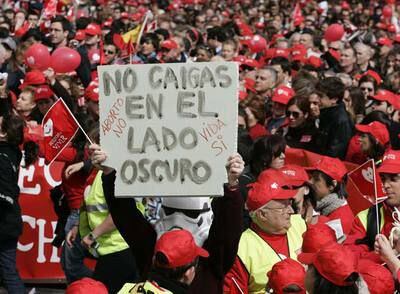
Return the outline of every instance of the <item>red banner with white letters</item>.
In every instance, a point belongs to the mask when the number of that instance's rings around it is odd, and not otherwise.
[[[54,237],[54,232],[57,222],[49,192],[51,188],[55,187],[61,183],[61,173],[64,163],[58,162],[54,162],[49,166],[45,165],[44,159],[40,158],[37,163],[26,168],[20,168],[19,179],[19,186],[21,190],[19,201],[22,211],[23,225],[23,233],[19,240],[17,254],[17,267],[23,280],[47,280],[64,279],[64,274],[61,268],[60,259],[60,250],[50,244]]]

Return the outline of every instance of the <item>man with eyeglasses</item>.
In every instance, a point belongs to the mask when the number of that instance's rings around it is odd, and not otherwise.
[[[306,230],[306,226],[305,222],[300,215],[295,215],[292,206],[293,199],[298,192],[294,190],[283,189],[277,181],[277,177],[265,176],[267,177],[259,177],[258,181],[253,184],[249,192],[246,204],[249,211],[252,223],[250,227],[242,234],[236,259],[234,265],[225,277],[224,293],[236,294],[251,293],[265,293],[266,286],[268,282],[267,272],[271,270],[274,264],[288,257],[295,259],[297,258],[297,253],[302,244],[302,235]],[[278,178],[284,178],[284,173]]]
[[[394,101],[396,98],[395,94],[388,90],[383,89],[379,89],[376,94],[372,96],[369,96],[370,100],[369,106],[371,111],[366,110],[368,111],[366,112],[376,111],[381,111],[390,116],[391,116],[394,110],[393,105]]]

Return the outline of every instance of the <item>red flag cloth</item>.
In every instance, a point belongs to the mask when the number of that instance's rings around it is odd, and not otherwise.
[[[292,19],[294,26],[299,26],[304,20],[304,18],[302,14],[301,7],[298,1],[295,6],[294,10],[292,14]]]
[[[57,10],[58,0],[49,0],[45,5],[45,6],[44,10],[43,15],[46,19],[50,19],[57,15]]]
[[[372,159],[366,162],[355,169],[348,173],[349,180],[353,182],[356,187],[363,196],[365,198],[374,205],[378,202],[378,203],[386,199],[382,186],[380,178],[376,171],[375,165]]]
[[[52,106],[46,114],[43,119],[42,124],[44,139],[44,154],[46,161],[49,161],[50,163],[55,160],[62,151],[69,143],[73,138],[79,128],[79,126],[72,114],[62,99],[60,97]]]

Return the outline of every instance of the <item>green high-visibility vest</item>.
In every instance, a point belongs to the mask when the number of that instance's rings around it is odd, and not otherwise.
[[[145,281],[147,282],[134,284],[135,283],[126,283],[117,294],[132,294],[136,293],[151,294],[172,294],[174,293],[170,291],[160,287],[155,283],[153,282]]]
[[[254,293],[265,294],[266,288],[268,281],[267,273],[272,269],[273,265],[282,260],[276,251],[255,232],[248,228],[242,235],[240,241],[237,255],[243,263],[249,275],[248,289],[248,293]],[[297,254],[301,249],[303,240],[302,236],[306,229],[306,224],[300,215],[291,215],[291,226],[288,231],[287,235],[290,258],[297,260]]]
[[[103,222],[109,214],[108,207],[104,195],[102,184],[102,171],[99,171],[96,176],[88,194],[85,198],[81,209],[79,231],[81,236],[83,237],[87,235]],[[100,256],[118,252],[128,248],[129,246],[125,241],[117,229],[104,234],[96,239],[99,245],[97,252]]]

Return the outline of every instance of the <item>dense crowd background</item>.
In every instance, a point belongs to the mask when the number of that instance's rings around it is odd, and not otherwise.
[[[101,165],[107,156],[98,144],[90,146],[81,131],[57,159],[65,163],[62,175],[62,184],[51,191],[53,201],[65,204],[57,208],[59,219],[54,245],[62,246],[62,266],[71,291],[86,287],[100,287],[92,291],[116,293],[123,287],[127,293],[137,287],[127,282],[147,281],[141,289],[179,293],[264,293],[268,287],[279,293],[345,293],[393,293],[398,281],[396,251],[397,236],[392,215],[400,205],[400,164],[398,160],[400,144],[400,4],[396,1],[320,1],[308,0],[212,1],[192,0],[170,1],[40,0],[34,1],[0,1],[0,272],[8,293],[24,293],[24,287],[15,268],[16,243],[22,231],[21,213],[18,203],[18,167],[33,165],[39,156],[44,156],[42,131],[40,125],[46,112],[61,96],[94,143],[99,141],[99,99],[97,66],[149,63],[237,62],[239,66],[238,119],[238,154],[230,157],[227,164],[228,184],[225,188],[225,197],[211,201],[207,198],[165,199],[157,197],[138,199],[114,199],[115,171]],[[384,203],[363,212],[355,217],[346,200],[347,171],[342,161],[361,164],[370,159],[376,162],[387,197]],[[289,148],[302,149],[321,155],[310,170],[285,163],[285,151]],[[84,266],[83,259],[88,256],[98,259],[94,272]],[[170,234],[169,229],[177,227],[188,231]],[[339,229],[333,225],[324,223],[339,220]],[[307,276],[300,263],[308,264]],[[96,283],[83,277],[90,277],[105,284]]]

